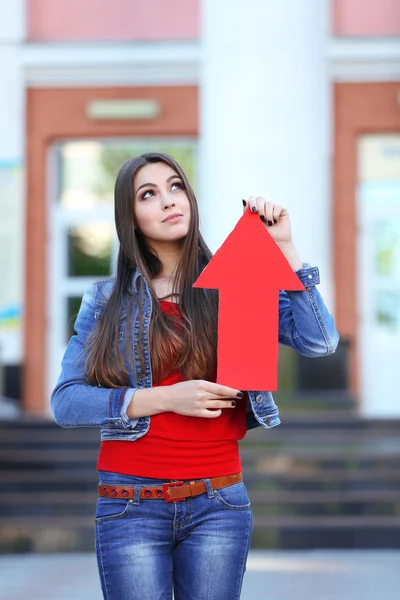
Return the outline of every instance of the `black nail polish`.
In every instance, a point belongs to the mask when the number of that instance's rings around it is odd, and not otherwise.
[[[274,221],[275,225],[277,222],[277,220],[275,218]]]
[[[243,393],[241,392],[240,391],[237,395],[238,398],[241,399],[243,398]]]
[[[233,407],[236,407],[237,404],[236,401],[232,401],[231,404]]]
[[[262,215],[260,215],[260,218],[263,223],[267,222],[266,221],[265,217]]]
[[[256,212],[257,210],[258,209],[254,206],[251,208],[252,212]]]
[[[268,221],[268,225],[271,226],[273,225],[273,222],[272,221]]]
[[[245,208],[246,204],[246,202],[243,198],[242,200],[243,205]]]

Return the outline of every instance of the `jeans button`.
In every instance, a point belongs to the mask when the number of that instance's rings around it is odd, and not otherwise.
[[[259,393],[256,397],[256,402],[260,404],[261,402],[262,404],[262,397]]]

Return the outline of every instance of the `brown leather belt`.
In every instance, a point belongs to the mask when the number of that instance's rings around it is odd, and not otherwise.
[[[180,481],[165,483],[160,486],[142,486],[140,492],[140,499],[163,499],[167,502],[173,502],[182,500],[202,494],[206,492],[206,486],[204,480],[198,481],[191,481],[187,483]],[[102,497],[121,499],[129,499],[134,497],[135,486],[126,486],[98,484],[98,495]],[[209,480],[213,489],[220,489],[242,481],[242,473],[210,478]]]

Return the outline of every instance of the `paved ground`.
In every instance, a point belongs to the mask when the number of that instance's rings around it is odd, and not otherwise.
[[[251,551],[248,561],[248,566],[241,600],[400,600],[400,551],[325,551],[273,552]],[[101,600],[95,557],[91,554],[59,554],[55,555],[0,555],[0,600]]]

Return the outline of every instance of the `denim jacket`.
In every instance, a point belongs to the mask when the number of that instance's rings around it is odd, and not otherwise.
[[[126,336],[130,334],[134,351],[134,372],[129,373],[129,387],[112,389],[93,386],[88,384],[84,365],[85,361],[84,349],[88,336],[102,315],[115,281],[111,279],[96,283],[85,292],[75,324],[75,334],[71,337],[62,361],[62,372],[51,397],[51,407],[56,422],[63,427],[101,427],[101,440],[119,440],[134,441],[146,434],[150,429],[151,416],[132,420],[125,414],[137,388],[152,387],[152,379],[149,342],[149,328],[152,310],[152,299],[148,286],[144,280],[142,339],[139,339],[138,304],[134,305],[130,332],[126,331],[127,311],[123,311],[120,322],[119,339],[122,355],[124,351]],[[279,298],[279,342],[292,348],[307,357],[319,357],[331,354],[335,351],[339,338],[333,319],[316,287],[320,280],[318,268],[303,263],[303,268],[296,272],[306,291],[281,291]],[[247,430],[260,426],[267,429],[280,424],[279,412],[270,391],[248,391],[247,396]],[[142,373],[138,349],[142,346],[146,369]],[[136,291],[141,274],[137,271],[133,279],[133,290]]]

